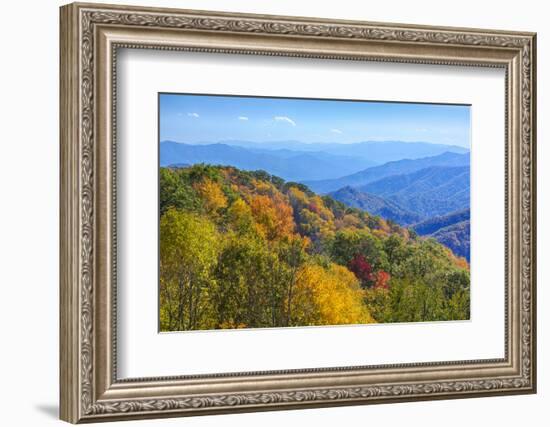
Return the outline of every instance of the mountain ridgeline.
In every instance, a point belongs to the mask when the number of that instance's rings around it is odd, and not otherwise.
[[[470,319],[469,264],[435,239],[423,239],[409,229],[361,209],[350,207],[329,196],[320,196],[302,184],[283,180],[264,171],[246,171],[227,166],[196,165],[187,167],[164,167],[160,169],[160,322],[162,331],[232,328],[268,327],[455,320]],[[426,225],[428,232],[436,228]],[[376,204],[375,198],[367,203]]]
[[[361,191],[352,187],[348,186],[328,194],[333,198],[343,203],[348,206],[358,208],[370,213],[392,221],[402,225],[407,225],[416,223],[424,218],[422,215],[408,210],[388,199],[383,198],[373,194]]]
[[[337,155],[313,151],[295,151],[283,149],[277,149],[246,148],[219,143],[213,144],[194,145],[164,141],[160,148],[160,166],[172,166],[180,164],[198,164],[202,163],[226,166],[232,166],[245,170],[262,170],[287,180],[295,181],[334,178],[373,166],[375,163],[363,158],[344,155]]]
[[[451,154],[465,154],[468,150],[458,147],[424,143],[384,142],[367,142],[351,144],[307,144],[294,141],[284,141],[269,143],[255,143],[244,141],[226,141],[215,143],[187,144],[164,140],[160,145],[160,166],[167,166],[179,164],[197,164],[201,163],[237,167],[244,170],[262,170],[287,180],[302,181],[322,181],[318,183],[308,183],[314,191],[325,193],[339,189],[347,185],[360,185],[353,182],[341,184],[337,183],[326,191],[317,185],[323,185],[323,180],[333,180],[369,169],[374,166],[404,158],[414,160],[429,156],[446,155],[432,163],[426,161],[413,168],[401,163],[393,167],[389,164],[382,169],[387,170],[385,175],[378,174],[377,178],[397,173],[403,173],[434,165],[452,165],[452,159],[448,158]],[[363,180],[360,184],[368,183]]]
[[[244,141],[224,141],[220,143],[187,144],[164,141],[160,147],[160,166],[185,168],[197,164],[206,164],[235,167],[247,171],[263,170],[268,174],[293,182],[300,182],[317,194],[325,194],[349,207],[356,208],[406,227],[411,227],[420,235],[435,239],[451,248],[456,254],[469,260],[469,219],[452,222],[453,214],[468,211],[470,206],[470,152],[460,147],[424,143],[384,142],[367,142],[352,144],[307,144],[294,141],[281,141],[273,143],[259,143]],[[432,220],[436,221],[445,217],[446,226],[427,232],[422,228]]]
[[[409,226],[420,235],[433,238],[450,248],[455,254],[470,260],[470,172],[468,166],[449,167],[433,166],[408,174],[392,175],[356,188],[348,186],[328,194],[349,206],[359,208],[405,226]]]
[[[436,240],[450,248],[456,255],[464,257],[470,262],[470,209],[464,209],[442,216],[436,216],[421,222],[414,225],[413,228],[419,235],[435,238]]]
[[[376,164],[380,164],[403,159],[415,159],[435,156],[446,152],[450,152],[462,154],[470,152],[469,150],[459,146],[419,142],[387,141],[366,141],[346,144],[340,143],[306,143],[298,141],[285,141],[259,142],[236,140],[218,141],[223,144],[251,149],[272,150],[287,150],[295,152],[322,152],[330,155],[345,156],[365,159]],[[199,145],[212,144],[209,142],[204,142]]]
[[[469,153],[460,154],[460,153],[445,152],[438,155],[416,159],[410,159],[406,158],[401,160],[389,162],[385,164],[368,168],[350,175],[343,175],[339,178],[335,179],[312,181],[303,182],[313,190],[319,193],[327,193],[347,186],[356,187],[361,187],[387,177],[408,174],[424,169],[436,166],[443,167],[450,167],[469,166],[470,162],[470,157]]]
[[[442,216],[436,216],[418,223],[414,225],[414,229],[418,234],[423,235],[429,235],[435,233],[440,230],[446,227],[470,220],[470,209],[464,209]]]
[[[359,190],[388,199],[411,211],[427,217],[438,215],[444,215],[453,211],[468,208],[470,201],[470,173],[469,166],[451,167],[434,166],[417,171],[410,174],[395,175],[361,186]]]

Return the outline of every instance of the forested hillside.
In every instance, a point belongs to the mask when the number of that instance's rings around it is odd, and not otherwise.
[[[449,247],[456,254],[465,258],[470,262],[470,209],[465,209],[442,216],[437,216],[414,225],[413,228],[419,235],[433,237],[441,243]]]
[[[470,221],[466,220],[440,229],[429,236],[448,247],[456,254],[465,258],[469,263],[470,259]]]
[[[433,217],[418,223],[414,225],[414,229],[418,234],[423,235],[429,235],[434,233],[443,228],[465,221],[469,221],[470,217],[470,209],[468,208],[450,213],[446,215]]]
[[[402,207],[425,217],[444,215],[457,210],[469,208],[470,204],[470,166],[451,167],[435,166],[407,174],[395,175],[384,178],[359,187],[360,191],[370,193],[392,201]]]
[[[328,194],[329,196],[343,203],[348,206],[358,208],[367,212],[395,222],[401,225],[407,225],[415,223],[423,219],[422,215],[409,211],[390,200],[369,193],[363,192],[355,188],[349,186]]]
[[[187,168],[160,168],[160,322],[162,331],[207,329],[325,325],[383,322],[435,321],[469,319],[469,266],[465,259],[456,257],[449,249],[432,239],[422,239],[402,227],[361,210],[347,207],[328,196],[320,197],[301,184],[286,182],[265,172],[247,172],[231,167],[197,165]]]

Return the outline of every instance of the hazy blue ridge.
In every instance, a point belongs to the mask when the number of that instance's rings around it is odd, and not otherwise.
[[[266,150],[286,150],[312,152],[322,152],[335,155],[358,157],[365,159],[375,164],[380,164],[403,159],[415,159],[434,156],[447,152],[463,154],[470,151],[466,148],[454,145],[449,145],[421,142],[385,141],[366,141],[354,143],[305,143],[293,140],[266,142],[257,142],[238,140],[219,141],[227,145]],[[211,144],[204,142],[200,144]]]
[[[250,152],[261,153],[271,155],[285,159],[290,159],[300,154],[312,155],[319,159],[324,159],[330,161],[337,159],[342,161],[351,162],[353,168],[359,167],[359,170],[378,165],[378,163],[371,161],[367,159],[349,155],[342,155],[332,154],[322,151],[317,151],[281,149],[251,148],[247,148]]]
[[[401,225],[405,226],[422,220],[423,216],[405,209],[394,202],[375,195],[360,191],[356,189],[348,186],[328,194],[333,198],[351,207],[355,207],[386,219],[391,220]]]
[[[457,211],[445,215],[432,217],[416,224],[411,227],[421,236],[430,237],[434,238],[439,242],[450,248],[456,255],[464,257],[470,262],[470,208]]]
[[[181,164],[189,164],[206,163],[215,165],[232,166],[245,170],[263,170],[286,180],[295,181],[332,178],[358,171],[370,166],[372,162],[356,157],[334,155],[321,152],[305,152],[286,150],[269,150],[251,149],[219,143],[215,144],[193,145],[167,141],[160,143],[160,166],[167,166]]]
[[[413,226],[414,230],[420,235],[428,235],[436,232],[441,229],[460,222],[466,221],[470,219],[470,208],[449,213],[446,215],[433,217],[417,223]]]
[[[434,156],[417,159],[405,159],[386,163],[382,165],[371,167],[353,174],[335,179],[312,181],[304,181],[312,190],[321,193],[327,193],[347,186],[356,187],[360,187],[383,178],[395,175],[401,175],[410,173],[434,166],[468,166],[470,163],[470,156],[468,152],[463,154],[448,152]]]
[[[450,248],[456,255],[464,257],[470,262],[470,221],[466,220],[440,229],[436,232],[430,235],[432,237],[442,244]]]
[[[470,204],[470,170],[469,166],[452,167],[434,166],[417,171],[410,174],[393,175],[370,183],[359,188],[360,191],[370,193],[391,200],[406,209],[426,217],[442,215],[458,210],[469,208]]]

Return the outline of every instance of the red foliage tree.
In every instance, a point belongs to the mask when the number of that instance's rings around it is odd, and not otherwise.
[[[355,275],[361,282],[363,286],[368,286],[371,282],[373,278],[372,270],[372,266],[368,262],[363,254],[356,254],[349,263],[348,267]]]

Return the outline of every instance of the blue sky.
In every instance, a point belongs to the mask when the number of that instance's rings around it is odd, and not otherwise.
[[[217,142],[227,140],[243,140],[259,142],[269,142],[287,140],[296,140],[308,143],[349,143],[365,141],[382,141],[387,140],[418,141],[470,147],[470,107],[459,105],[427,104],[300,99],[173,94],[161,94],[159,98],[160,108],[160,139],[189,143],[206,142]]]

